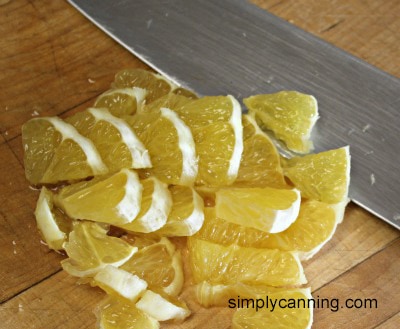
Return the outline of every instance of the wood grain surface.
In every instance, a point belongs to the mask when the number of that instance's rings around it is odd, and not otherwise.
[[[65,116],[90,106],[98,95],[108,89],[115,73],[124,67],[147,67],[143,63],[97,29],[63,0],[0,0],[0,232],[0,328],[9,329],[20,328],[95,328],[95,318],[92,311],[102,294],[99,290],[76,285],[76,280],[62,271],[59,263],[63,256],[49,250],[40,241],[33,214],[38,192],[30,189],[24,176],[20,127],[23,123],[34,116],[56,115]],[[313,328],[381,328],[400,328],[400,232],[357,206],[351,203],[346,212],[344,221],[339,227],[333,239],[311,260],[304,264],[307,277],[315,296],[343,301],[348,298],[377,299],[378,308],[339,308],[336,312],[329,308],[315,309]],[[253,0],[255,4],[318,36],[396,76],[400,77],[400,0],[364,0]],[[183,294],[194,314],[183,325],[163,325],[162,328],[230,328],[232,311],[225,308],[202,309],[195,303],[189,287]]]

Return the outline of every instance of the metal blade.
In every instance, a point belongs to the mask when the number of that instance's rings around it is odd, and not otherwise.
[[[400,229],[400,121],[399,117],[400,103],[400,80],[247,2],[239,0],[171,0],[167,1],[153,0],[120,1],[110,0],[68,0],[72,4],[100,28],[149,65],[174,81],[202,95],[231,94],[240,99],[254,94],[275,92],[284,89],[312,94],[318,99],[320,115],[313,137],[315,152],[350,145],[352,164],[350,195],[353,201]]]

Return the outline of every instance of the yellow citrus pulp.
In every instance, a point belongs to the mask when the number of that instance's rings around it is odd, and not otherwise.
[[[293,151],[299,153],[308,153],[312,148],[312,144],[309,140],[311,131],[318,118],[318,108],[316,99],[310,95],[300,93],[296,91],[281,91],[280,93],[257,95],[244,99],[244,103],[251,114],[257,118],[265,128],[272,131],[278,139],[284,141],[288,148]]]
[[[190,264],[195,282],[198,283],[204,281],[214,284],[231,284],[239,282],[250,284],[254,284],[274,286],[280,286],[299,285],[306,282],[302,266],[296,253],[271,249],[263,249],[234,245],[224,246],[211,242],[192,237],[190,237],[188,243],[190,255]]]
[[[238,308],[233,317],[232,324],[232,329],[263,328],[277,328],[310,329],[313,321],[313,304],[308,302],[312,297],[309,289],[297,289],[277,292],[268,294],[269,301],[268,306],[264,295],[257,295],[253,296],[260,307]],[[261,301],[262,299],[265,307],[261,307]],[[272,305],[275,300],[275,306]]]
[[[175,112],[167,108],[161,108],[161,110],[153,113],[144,113],[133,116],[129,119],[129,123],[135,132],[148,150],[153,166],[148,172],[155,175],[159,179],[168,184],[187,185],[192,185],[197,175],[198,169],[196,150],[191,130],[186,125]]]
[[[142,247],[143,241],[140,237],[133,238],[133,243],[131,242],[134,247],[139,246],[139,251],[132,256],[121,268],[131,273],[136,275],[147,282],[149,289],[160,290],[172,296],[177,296],[181,291],[183,284],[183,271],[180,251],[176,249],[174,245],[166,238],[162,238],[158,241],[149,244]]]
[[[301,197],[298,190],[278,189],[268,187],[260,188],[255,187],[253,188],[227,188],[218,190],[216,193],[215,205],[217,217],[233,223],[239,224],[243,226],[255,228],[262,231],[273,233],[277,233],[286,230],[296,219],[299,213]]]
[[[271,234],[259,230],[228,222],[217,217],[214,208],[204,208],[205,219],[202,228],[194,237],[227,246],[231,244],[236,244],[243,247],[266,248],[297,252],[301,260],[305,260],[310,258],[317,252],[330,240],[336,229],[338,219],[332,206],[315,200],[306,200],[301,203],[299,215],[295,222],[287,229],[279,233]]]
[[[323,152],[316,154],[311,154],[301,157],[294,157],[286,161],[284,168],[284,173],[301,192],[303,197],[312,199],[332,204],[346,201],[348,196],[348,190],[350,179],[350,162],[349,147],[343,147],[338,149]]]
[[[157,235],[164,236],[190,236],[199,231],[203,224],[204,220],[204,204],[203,200],[194,188],[185,186],[177,186],[179,185],[170,187],[170,191],[172,196],[172,207],[166,223],[162,228],[155,232]]]
[[[234,184],[236,186],[253,186],[264,187],[268,186],[278,188],[285,188],[286,186],[281,166],[279,153],[270,139],[258,126],[255,120],[249,115],[242,115],[243,131],[243,151],[238,174]]]
[[[117,267],[123,264],[130,259],[135,252],[139,249],[132,246],[121,239],[107,235],[107,228],[97,223],[89,222],[75,222],[73,228],[69,235],[68,240],[63,246],[68,256],[69,257],[61,262],[63,269],[71,275],[79,277],[92,277],[102,269],[108,265],[113,265]]]
[[[97,98],[95,102],[94,107],[99,108],[104,108],[108,109],[111,114],[117,117],[123,117],[127,115],[132,115],[140,111],[144,104],[145,97],[147,93],[145,89],[134,87],[133,88],[129,88],[113,89],[109,90],[102,94]]]
[[[171,109],[173,110],[181,107],[188,103],[189,103],[194,100],[192,99],[181,95],[171,94],[171,93],[161,97],[153,102],[144,106],[141,112],[142,113],[149,113],[156,112],[161,110],[161,108],[166,108]]]
[[[151,161],[147,150],[126,121],[114,116],[106,109],[90,108],[82,112],[79,112],[65,119],[65,121],[75,127],[79,133],[89,139],[94,145],[110,172],[114,172],[124,168],[147,168],[151,167]]]
[[[243,132],[241,118],[241,107],[237,100],[231,96],[211,96],[195,100],[175,109],[174,110],[190,129],[193,135],[199,162],[198,174],[196,178],[196,184],[215,186],[220,186],[232,184],[236,178],[238,174],[241,156],[243,151]]]
[[[68,216],[74,219],[84,219],[112,224],[123,224],[132,222],[139,213],[141,207],[141,203],[143,187],[139,180],[137,173],[128,169],[123,169],[119,172],[110,176],[99,176],[89,181],[85,181],[66,186],[61,188],[55,199],[56,203],[63,209]]]
[[[117,298],[108,297],[98,305],[95,311],[95,314],[97,318],[97,328],[102,329],[119,329],[123,328],[136,329],[158,329],[160,326],[158,321],[137,308],[134,303],[130,303]]]
[[[81,180],[91,176],[104,174],[108,172],[108,169],[94,145],[89,139],[83,136],[71,125],[56,117],[43,117],[41,118],[35,118],[25,123],[22,128],[22,141],[24,149],[24,163],[26,176],[29,182],[34,185],[45,184],[56,184],[61,182]]]

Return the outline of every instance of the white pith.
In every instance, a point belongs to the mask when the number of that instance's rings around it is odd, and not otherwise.
[[[79,145],[86,156],[88,164],[91,168],[93,172],[93,174],[97,175],[107,173],[108,169],[101,159],[100,155],[91,140],[83,136],[71,125],[65,122],[57,117],[47,117],[42,119],[49,121],[56,129],[62,136],[62,140],[70,139],[75,142]]]
[[[130,152],[132,160],[131,168],[147,168],[151,167],[151,162],[148,150],[147,150],[131,128],[125,121],[119,118],[114,116],[106,109],[89,108],[88,111],[92,114],[96,121],[104,121],[110,124],[117,129],[121,136],[122,140],[128,148]]]
[[[161,108],[161,115],[172,123],[176,129],[178,136],[179,146],[182,156],[182,171],[180,179],[180,185],[192,185],[197,175],[198,171],[198,161],[196,155],[194,139],[190,129],[179,117],[175,112],[167,108]]]

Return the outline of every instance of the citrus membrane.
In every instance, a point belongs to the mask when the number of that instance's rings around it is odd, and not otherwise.
[[[63,249],[63,243],[67,240],[67,235],[72,228],[72,223],[70,219],[66,218],[58,209],[53,207],[53,196],[51,191],[44,187],[42,187],[36,207],[35,211],[35,215],[38,228],[43,236],[44,240],[50,249],[59,250]]]
[[[143,188],[142,199],[139,213],[134,220],[126,224],[120,225],[116,225],[128,231],[147,233],[155,231],[163,227],[167,221],[168,216],[171,210],[172,204],[172,200],[171,195],[166,184],[154,177],[150,177],[140,182]]]
[[[155,319],[159,321],[163,321],[172,320],[179,321],[183,320],[190,315],[190,311],[185,303],[177,299],[170,296],[159,293],[154,292],[150,290],[146,290],[140,300],[136,303],[136,307]]]
[[[93,279],[91,284],[94,286],[98,286],[109,294],[117,297],[121,297],[133,302],[137,301],[141,295],[147,288],[147,283],[141,279],[137,276],[130,273],[124,270],[111,265],[107,265],[103,268],[97,272]]]

